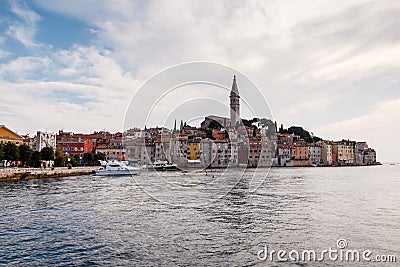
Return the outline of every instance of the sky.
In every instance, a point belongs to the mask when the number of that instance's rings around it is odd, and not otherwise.
[[[397,140],[397,133],[400,128],[400,1],[385,0],[377,1],[352,0],[344,1],[323,0],[205,1],[140,1],[122,0],[110,1],[82,0],[56,1],[50,0],[14,1],[0,0],[0,123],[22,134],[28,133],[32,135],[38,130],[57,131],[61,129],[79,132],[92,132],[96,130],[122,131],[128,106],[141,85],[153,75],[168,67],[185,62],[198,61],[216,62],[233,68],[253,81],[268,101],[274,119],[286,127],[292,125],[302,126],[320,137],[331,140],[351,139],[366,142],[377,150],[379,161],[400,161],[400,144]],[[249,92],[244,79],[238,79],[239,92],[244,95]],[[228,104],[228,95],[218,91],[218,99]],[[225,86],[230,87],[233,79],[226,77]],[[189,94],[195,89],[188,87],[181,94]],[[173,116],[180,116],[178,111]]]

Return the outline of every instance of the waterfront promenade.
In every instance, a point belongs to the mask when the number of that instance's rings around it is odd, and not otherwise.
[[[47,169],[35,168],[0,168],[0,182],[5,181],[17,181],[25,179],[50,178],[72,176],[90,174],[95,170],[100,168],[100,166],[89,166],[85,167],[73,167],[69,170],[67,167],[45,168]]]

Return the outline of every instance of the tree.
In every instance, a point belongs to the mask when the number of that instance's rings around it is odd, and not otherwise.
[[[94,157],[93,153],[84,153],[83,157],[83,161],[86,163],[89,163],[94,161]]]
[[[242,119],[242,122],[244,126],[251,127],[253,123],[257,123],[261,121],[260,120],[259,118],[254,118],[250,120]]]
[[[253,125],[253,138],[255,138],[257,133],[257,126]]]
[[[290,126],[287,131],[292,134],[293,133],[296,135],[300,136],[300,138],[305,140],[306,142],[311,143],[320,141],[322,139],[316,136],[312,136],[308,131],[299,126]]]
[[[18,147],[19,157],[19,159],[22,163],[24,165],[29,161],[32,155],[32,149],[28,146],[24,144]]]
[[[220,123],[214,120],[212,120],[209,125],[208,129],[220,129],[224,128]]]
[[[4,150],[4,144],[1,143],[0,146],[0,160],[4,160],[5,159]]]
[[[264,118],[263,117],[260,121],[260,125],[262,128],[266,128],[266,135],[270,137],[275,136],[276,134],[275,128],[275,124],[272,120]]]
[[[56,150],[54,163],[56,167],[61,167],[65,165],[66,159],[62,152],[61,148],[57,148]]]
[[[54,151],[52,147],[45,147],[40,151],[42,160],[51,161],[49,160],[54,160]]]
[[[4,159],[8,160],[9,161],[14,161],[18,160],[19,155],[18,154],[18,149],[16,145],[10,142],[9,142],[4,145]]]
[[[40,167],[41,163],[41,153],[38,151],[33,151],[29,161],[28,160],[28,164],[29,166],[37,168]]]
[[[78,155],[74,155],[70,157],[70,159],[69,163],[74,167],[78,166],[80,162],[79,156]]]
[[[105,160],[105,154],[103,153],[98,153],[94,154],[94,160],[96,161],[101,160]]]
[[[284,132],[283,124],[281,124],[279,129],[279,133],[283,134]]]
[[[206,138],[212,139],[216,139],[212,136],[212,130],[211,129],[207,129],[206,132]]]

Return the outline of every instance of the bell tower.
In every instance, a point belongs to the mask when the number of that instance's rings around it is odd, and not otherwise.
[[[236,76],[234,75],[232,87],[230,94],[230,112],[231,126],[234,127],[235,127],[240,120],[240,98],[237,84],[236,80]]]

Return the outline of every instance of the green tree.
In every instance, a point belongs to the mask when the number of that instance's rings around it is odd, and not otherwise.
[[[254,118],[250,120],[242,119],[242,122],[244,126],[251,127],[253,123],[261,122],[260,121],[260,119],[258,118]]]
[[[255,139],[257,132],[257,126],[253,125],[253,136]]]
[[[94,154],[92,153],[84,153],[83,157],[83,161],[86,163],[89,163],[94,161]]]
[[[101,160],[105,160],[105,154],[103,153],[98,153],[94,154],[94,160],[96,161]]]
[[[29,166],[37,168],[40,167],[41,163],[41,153],[38,151],[33,151],[30,159],[28,162],[28,164]]]
[[[318,142],[318,141],[322,140],[322,139],[316,136],[312,136],[308,131],[299,126],[292,126],[288,128],[288,133],[293,133],[296,135],[300,136],[300,138],[305,140],[306,142],[310,143],[314,142]]]
[[[56,167],[61,167],[65,165],[66,159],[62,152],[61,148],[57,148],[56,150],[54,163]]]
[[[53,160],[54,160],[54,151],[52,147],[45,147],[40,151],[41,155],[41,159],[44,160],[48,161]]]
[[[216,139],[214,138],[213,138],[212,134],[212,130],[210,129],[206,129],[206,138],[212,139]]]
[[[276,135],[275,127],[275,123],[270,120],[271,119],[262,118],[260,121],[260,126],[266,128],[267,130],[267,136],[271,137],[275,135]]]
[[[223,127],[220,123],[214,120],[212,120],[209,125],[208,129],[222,129]]]
[[[5,159],[4,148],[4,144],[1,143],[0,146],[0,160],[4,160]]]
[[[29,161],[32,155],[32,149],[28,146],[24,144],[18,147],[19,157],[19,159],[22,163],[24,165]]]
[[[4,159],[8,160],[9,161],[14,161],[18,160],[19,155],[18,154],[18,147],[14,144],[10,142],[9,142],[4,145]]]
[[[284,132],[283,124],[282,123],[279,129],[279,133],[283,134]]]
[[[69,163],[74,167],[78,166],[80,162],[79,156],[78,155],[74,155],[70,157],[70,159]]]

